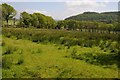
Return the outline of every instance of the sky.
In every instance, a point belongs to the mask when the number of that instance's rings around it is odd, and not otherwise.
[[[25,11],[32,14],[32,13],[37,12],[39,12],[48,16],[52,16],[54,19],[58,20],[62,20],[70,16],[71,16],[75,15],[80,14],[87,11],[94,12],[105,12],[114,11],[118,11],[118,0],[114,0],[114,2],[111,0],[103,0],[105,1],[99,0],[48,0],[50,1],[46,0],[33,0],[35,1],[31,0],[27,1],[29,0],[24,1],[26,0],[16,0],[18,1],[12,0],[2,0],[2,2],[7,2],[5,3],[9,4],[15,8],[17,12],[17,16],[16,17],[18,18],[21,12]]]

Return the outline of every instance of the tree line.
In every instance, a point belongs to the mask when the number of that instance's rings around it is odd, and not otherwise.
[[[32,26],[36,28],[42,28],[46,29],[55,28],[56,24],[56,23],[53,18],[49,16],[45,16],[45,15],[40,13],[36,13],[30,14],[26,12],[22,12],[20,16],[20,21],[19,19],[20,23],[19,25],[23,27],[31,27]]]
[[[60,29],[65,29],[63,28],[73,30],[78,30],[82,31],[85,30],[83,31],[94,32],[100,32],[98,31],[102,32],[107,31],[109,34],[111,31],[115,32],[113,31],[118,32],[120,31],[119,23],[117,22],[116,22],[112,24],[108,24],[101,22],[96,22],[88,21],[84,21],[70,20],[61,20],[63,21],[59,21],[58,20],[57,25],[56,27]]]
[[[101,16],[100,15],[99,13],[91,12],[86,12],[85,11],[84,16],[87,15],[87,18],[86,16],[84,21],[81,16],[80,20],[75,20],[74,17],[66,18],[65,20],[55,21],[52,17],[48,16],[45,15],[40,13],[36,13],[30,14],[26,12],[22,12],[20,15],[20,20],[19,18],[17,25],[16,23],[16,27],[22,27],[27,28],[32,27],[36,28],[49,29],[59,29],[72,30],[76,30],[91,32],[99,32],[103,33],[106,32],[110,33],[112,31],[114,33],[119,32],[120,30],[119,23],[115,20],[114,22],[114,18],[111,22],[111,23],[102,22],[101,20],[101,22],[96,20],[96,19]],[[2,6],[2,13],[3,21],[6,21],[8,27],[9,25],[9,20],[13,20],[14,25],[16,20],[15,17],[13,16],[15,16],[17,12],[16,11],[12,6],[5,3],[1,5],[0,6]],[[107,19],[105,20],[109,21],[111,17],[109,16],[109,20],[107,14],[110,14],[111,15],[116,13],[105,12],[107,13],[103,13],[102,12],[102,16],[104,14],[104,17],[106,14]],[[93,17],[93,13],[95,17],[96,18],[92,18],[94,20],[91,20],[91,16]],[[117,15],[117,13],[115,14]],[[102,20],[104,20],[103,18]]]

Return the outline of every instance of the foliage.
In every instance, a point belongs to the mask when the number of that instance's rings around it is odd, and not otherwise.
[[[16,64],[20,65],[24,63],[24,61],[22,57],[19,59],[18,58],[18,63]]]
[[[100,40],[107,41],[105,40],[115,41],[119,42],[119,34],[111,34],[103,33],[103,34],[95,32],[91,33],[92,32],[87,32],[73,31],[61,30],[57,30],[49,29],[51,30],[39,29],[29,29],[15,28],[17,29],[11,28],[3,28],[3,35],[7,36],[5,37],[10,37],[14,36],[18,38],[16,39],[22,39],[22,38],[26,39],[31,40],[34,42],[47,42],[45,41],[49,42],[62,44],[77,45],[85,46],[88,47],[86,46],[90,47],[94,45],[99,45]]]
[[[120,31],[119,23],[117,22],[111,24],[107,24],[102,22],[90,21],[81,21],[73,20],[69,19],[71,20],[62,20],[57,22],[57,27],[56,25],[55,29],[62,29],[73,30],[77,30],[87,32],[91,32],[106,33],[111,33],[113,31],[115,33],[118,31]]]
[[[16,14],[16,13],[15,9],[11,6],[5,3],[3,4],[2,5],[2,17],[5,21],[6,20],[8,26],[8,21],[13,18]]]
[[[24,27],[29,27],[30,26],[31,16],[26,12],[22,12],[21,14],[20,21],[20,25]]]
[[[2,68],[5,69],[10,69],[13,61],[11,60],[13,59],[8,56],[4,56],[3,58],[2,56]]]
[[[45,15],[40,13],[36,13],[30,14],[26,12],[22,12],[20,18],[20,22],[19,26],[25,27],[29,27],[32,26],[36,28],[48,28],[46,29],[54,28],[56,23],[52,17],[46,16]]]

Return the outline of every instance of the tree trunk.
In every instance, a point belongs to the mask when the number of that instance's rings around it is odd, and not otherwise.
[[[14,19],[13,25],[15,26],[16,24],[15,25],[16,20]]]
[[[7,28],[8,26],[8,19],[6,20],[7,24]]]

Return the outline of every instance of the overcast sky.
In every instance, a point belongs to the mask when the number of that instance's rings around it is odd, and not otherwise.
[[[58,20],[65,19],[67,17],[74,15],[76,15],[87,11],[98,12],[118,11],[118,0],[114,0],[114,2],[111,1],[113,0],[103,0],[105,1],[99,0],[73,0],[75,1],[71,0],[40,0],[42,1],[34,0],[35,1],[31,0],[27,1],[29,0],[16,0],[18,1],[12,0],[2,0],[2,2],[6,2],[15,8],[17,11],[18,12],[17,17],[19,16],[20,12],[25,11],[30,13],[39,12],[49,16],[51,16],[55,19],[60,19]]]

